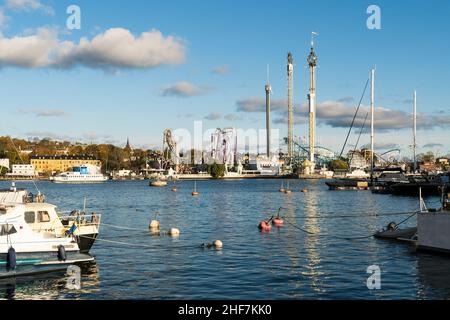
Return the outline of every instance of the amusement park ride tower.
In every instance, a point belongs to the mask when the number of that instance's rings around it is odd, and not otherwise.
[[[270,118],[271,107],[270,96],[272,92],[272,88],[270,84],[269,77],[269,68],[268,66],[267,75],[268,73],[267,79],[267,83],[265,87],[266,97],[266,125],[267,145],[267,158],[270,159],[271,145]]]
[[[317,57],[314,51],[314,36],[318,34],[312,32],[311,50],[307,59],[309,67],[310,73],[310,87],[308,96],[309,106],[309,160],[310,164],[309,173],[314,173],[315,165],[315,138],[316,116],[316,77]]]
[[[293,56],[289,51],[288,56],[288,63],[287,67],[288,81],[288,156],[290,163],[294,156],[294,125],[293,113],[294,109],[293,100]]]

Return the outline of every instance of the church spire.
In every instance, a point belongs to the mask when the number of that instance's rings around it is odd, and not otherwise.
[[[127,137],[127,143],[125,149],[126,150],[131,150],[130,142],[129,141],[129,137]]]

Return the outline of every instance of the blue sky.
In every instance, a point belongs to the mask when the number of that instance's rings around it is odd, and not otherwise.
[[[204,127],[265,128],[265,114],[260,112],[266,78],[266,65],[270,64],[274,103],[273,126],[285,135],[287,126],[284,122],[284,101],[287,95],[286,56],[288,51],[293,52],[295,65],[295,100],[297,112],[295,135],[305,137],[308,130],[303,112],[308,88],[306,63],[311,31],[319,32],[316,49],[319,59],[317,91],[318,97],[318,144],[338,151],[341,147],[346,135],[348,119],[355,109],[371,67],[377,67],[376,89],[377,121],[377,141],[379,148],[399,147],[404,155],[410,155],[411,133],[411,97],[414,89],[418,90],[419,128],[419,144],[422,151],[431,150],[443,154],[450,153],[450,107],[449,102],[450,58],[450,3],[446,1],[275,1],[141,1],[103,0],[85,1],[5,0],[0,10],[0,81],[1,103],[0,134],[24,137],[51,137],[124,144],[128,135],[135,146],[159,146],[164,128],[186,128],[192,130],[194,120],[204,120]],[[366,27],[367,7],[376,3],[381,9],[382,30],[370,30]],[[81,30],[66,30],[67,6],[77,4],[81,9]],[[141,47],[122,40],[124,32],[141,41],[147,49],[156,46],[151,58],[143,57]],[[161,40],[142,37],[142,33],[161,32]],[[104,46],[94,44],[94,37],[113,39]],[[54,48],[47,56],[39,51],[49,47]],[[79,45],[80,37],[89,44],[85,48]],[[111,43],[120,43],[114,50],[108,49]],[[55,52],[64,54],[63,58],[54,58]],[[361,143],[366,144],[369,138],[366,134]],[[70,53],[64,52],[68,41]],[[364,107],[370,103],[366,95]],[[357,139],[353,133],[351,143]]]

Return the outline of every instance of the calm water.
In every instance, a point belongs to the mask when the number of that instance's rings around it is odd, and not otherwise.
[[[97,262],[83,267],[81,292],[65,290],[65,280],[63,275],[0,284],[0,298],[31,299],[446,299],[450,297],[450,258],[411,253],[408,246],[390,243],[371,238],[351,241],[341,238],[367,236],[392,221],[402,221],[406,216],[374,217],[375,213],[416,211],[418,207],[417,199],[372,194],[365,191],[328,191],[323,181],[291,181],[291,188],[296,192],[289,196],[278,192],[281,183],[276,180],[249,180],[245,181],[197,181],[197,187],[201,197],[192,198],[193,182],[177,182],[178,193],[172,193],[169,188],[150,188],[147,181],[131,182],[111,182],[101,185],[57,185],[40,181],[39,188],[46,194],[48,202],[55,204],[63,211],[82,207],[83,196],[88,198],[88,210],[101,213],[103,225],[100,239],[134,244],[130,245],[98,241],[91,251]],[[290,222],[315,234],[309,235],[289,225],[263,234],[256,228],[260,220],[276,214],[278,207],[286,208],[284,214]],[[148,231],[148,224],[156,212],[164,230],[175,226],[182,231],[178,240],[165,236],[152,236]],[[382,290],[368,291],[366,284],[368,275],[366,271],[369,265],[378,265],[382,272]],[[221,238],[225,247],[221,250],[200,249],[200,244]],[[29,183],[17,183],[18,187],[26,187],[33,191]],[[107,225],[128,227],[136,230],[117,229]],[[438,205],[438,199],[427,199],[430,204]],[[309,193],[298,192],[303,187],[309,188]],[[0,187],[8,187],[9,183],[0,183]],[[407,225],[416,225],[414,218]]]

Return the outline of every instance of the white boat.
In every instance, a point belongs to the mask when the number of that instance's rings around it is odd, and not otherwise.
[[[29,272],[37,272],[45,268],[62,266],[77,263],[93,261],[93,257],[88,254],[97,237],[99,231],[101,215],[92,214],[89,218],[74,210],[70,216],[62,217],[57,214],[56,206],[44,202],[44,197],[39,193],[35,196],[22,189],[18,189],[14,186],[10,189],[0,191],[0,278],[6,278],[25,270]]]
[[[363,170],[355,170],[351,172],[346,174],[346,178],[362,179],[366,179],[370,178],[370,174],[367,173]]]
[[[450,188],[448,185],[442,196],[442,207],[439,209],[428,209],[425,204],[422,198],[422,194],[420,194],[421,208],[420,212],[418,215],[417,220],[418,234],[417,232],[418,240],[417,246],[418,250],[449,254],[450,252]]]
[[[279,175],[280,171],[280,167],[279,162],[275,159],[277,158],[270,159],[266,157],[258,157],[254,160],[250,160],[249,163],[250,170],[246,170],[246,173],[250,173],[259,174],[263,176],[274,176]]]
[[[68,172],[63,172],[50,179],[55,183],[100,183],[108,181],[108,176],[102,174],[100,168],[92,165],[82,165],[80,166],[74,167],[72,171]]]
[[[167,181],[157,180],[155,180],[150,182],[150,186],[155,187],[163,187],[168,185]]]

